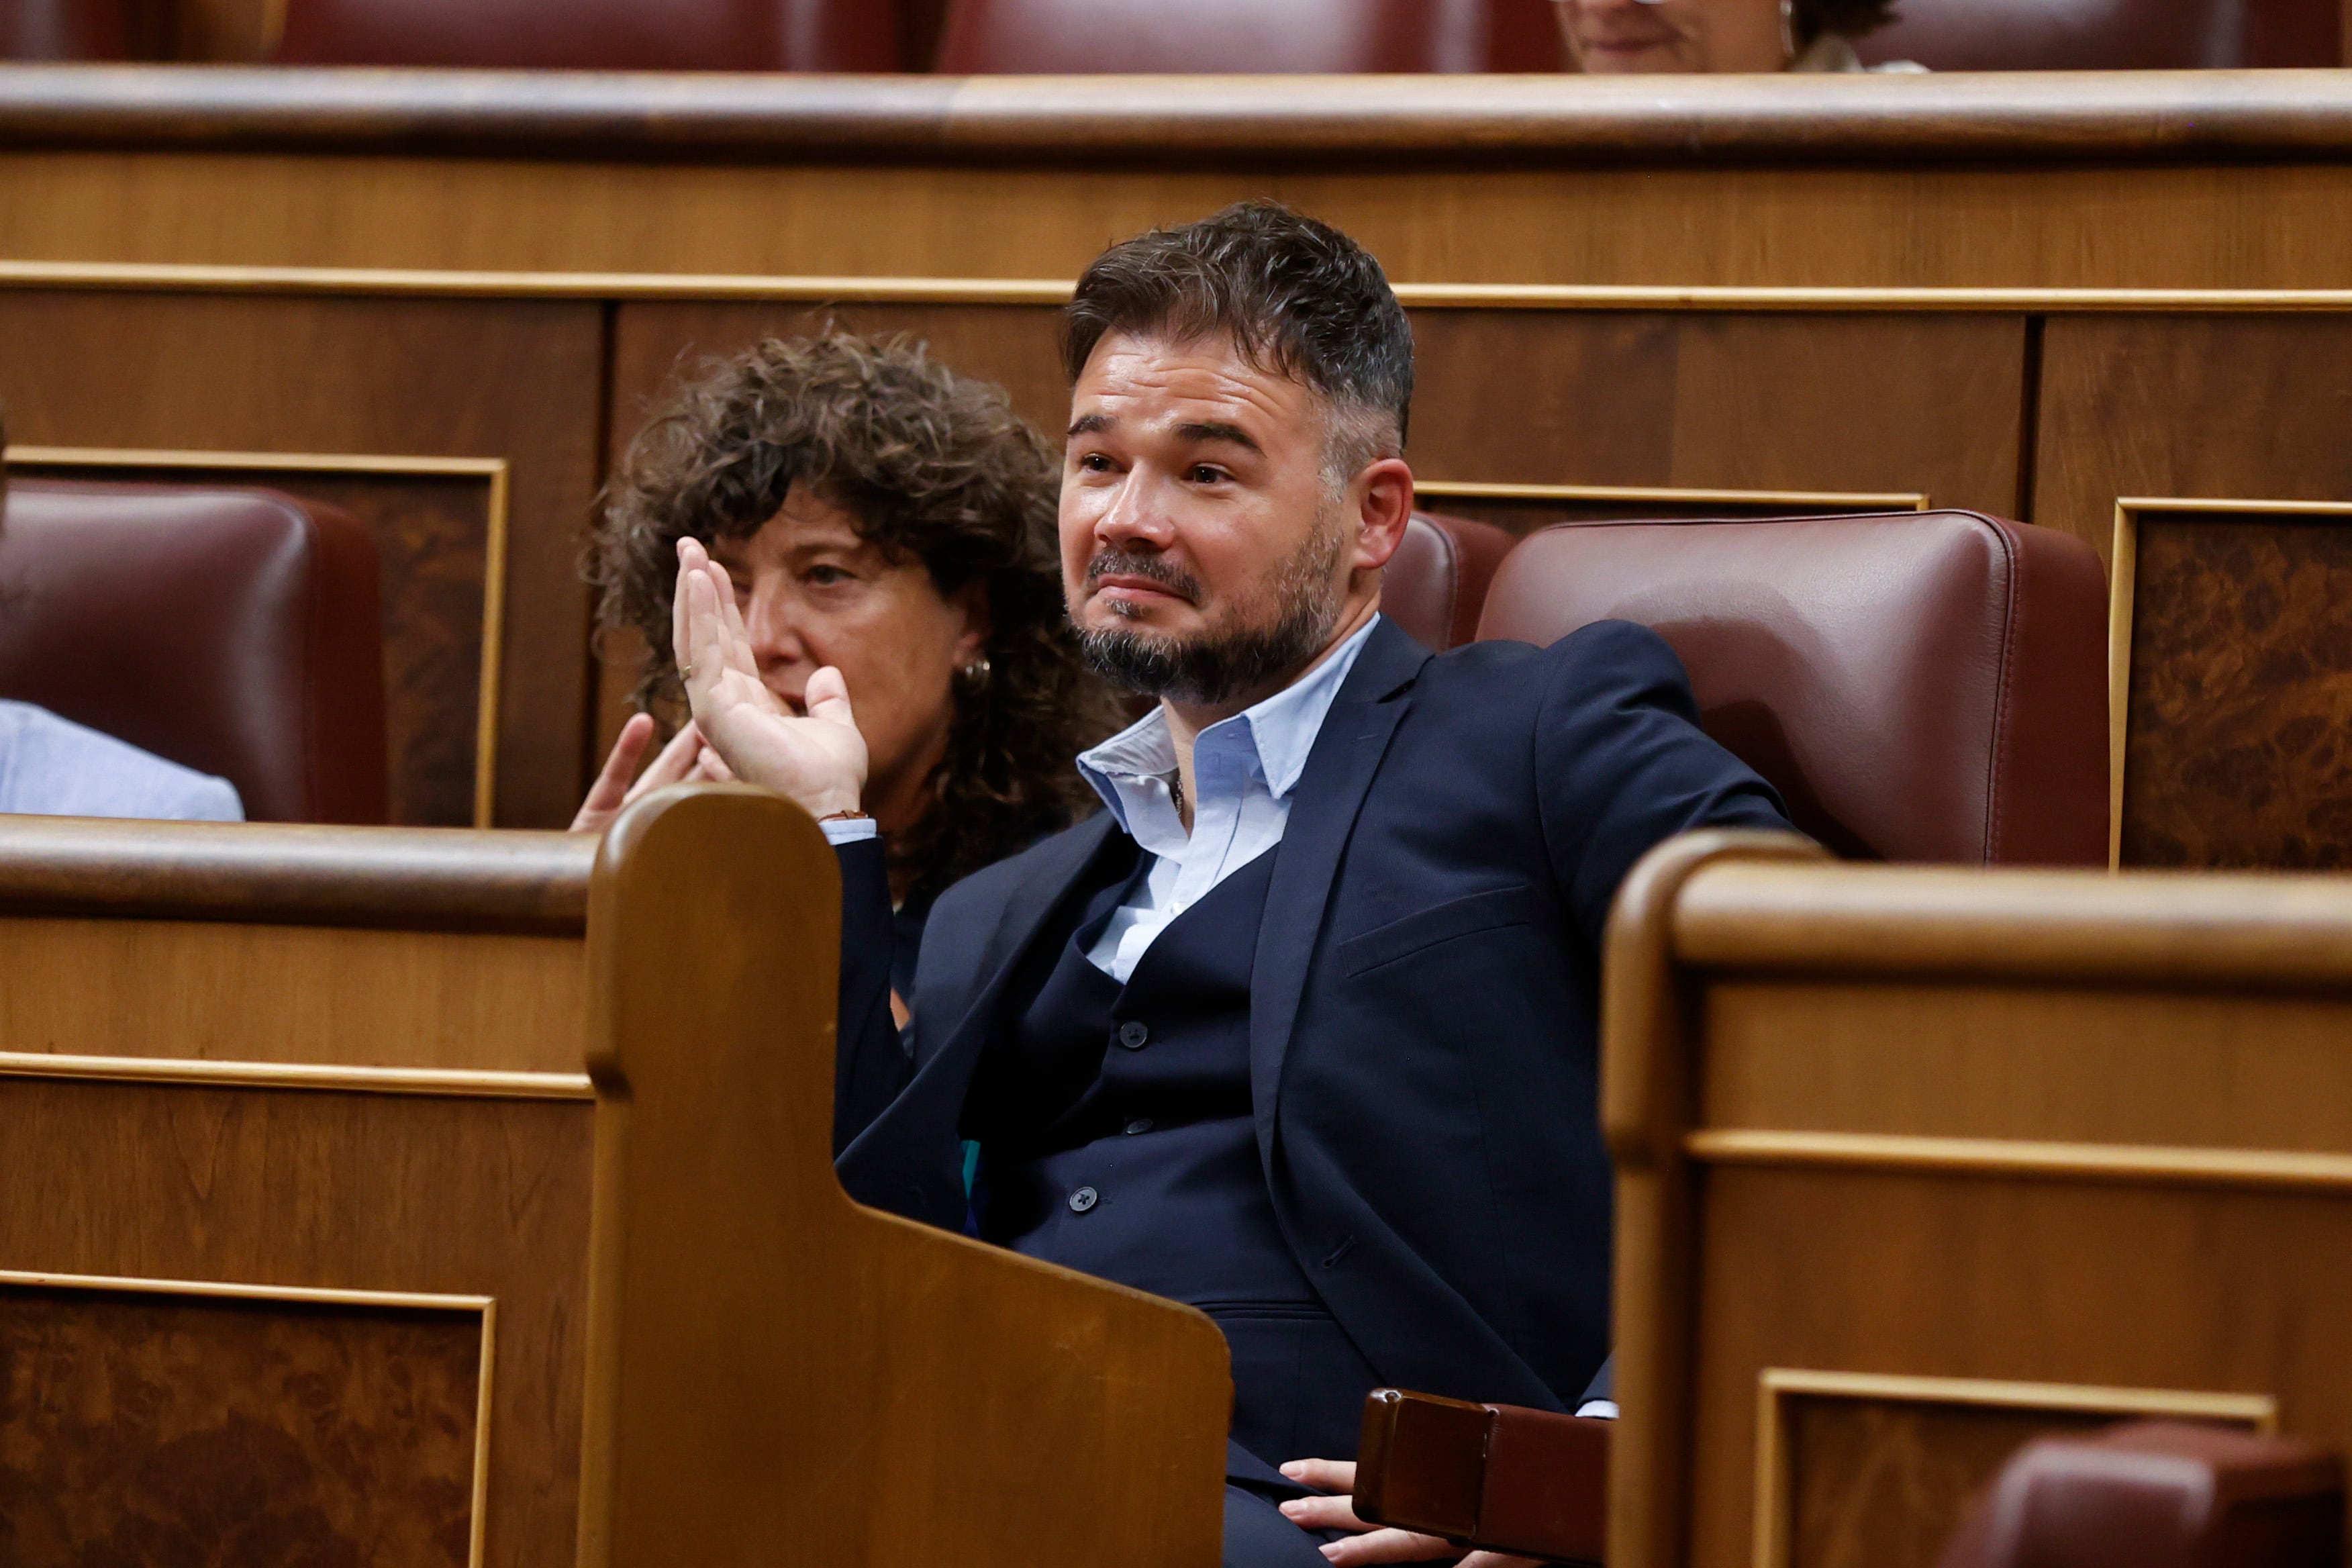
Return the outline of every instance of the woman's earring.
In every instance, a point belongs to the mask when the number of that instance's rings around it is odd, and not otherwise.
[[[1780,27],[1784,61],[1793,62],[1798,53],[1793,27],[1794,0],[1780,0]]]
[[[992,661],[984,653],[961,668],[956,674],[967,690],[976,694],[987,689],[992,673]]]

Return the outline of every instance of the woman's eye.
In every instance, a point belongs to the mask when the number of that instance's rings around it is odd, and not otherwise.
[[[851,574],[839,567],[829,565],[818,565],[809,569],[806,574],[806,580],[815,585],[827,585],[850,580]]]

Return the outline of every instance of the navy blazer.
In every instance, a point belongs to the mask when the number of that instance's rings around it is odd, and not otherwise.
[[[1549,648],[1485,641],[1434,657],[1386,620],[1366,644],[1327,717],[1294,795],[1258,938],[1252,984],[1251,1072],[1257,1142],[1282,1234],[1332,1313],[1388,1383],[1468,1399],[1565,1408],[1607,1354],[1612,1187],[1597,1117],[1599,946],[1614,892],[1636,859],[1664,838],[1696,826],[1788,827],[1771,786],[1703,733],[1683,667],[1662,638],[1622,621],[1591,625]],[[1117,824],[1104,813],[971,877],[941,895],[929,918],[904,1039],[887,1025],[886,894],[878,847],[845,847],[845,962],[836,1128],[841,1181],[858,1201],[952,1229],[966,1216],[958,1129],[975,1068],[1003,1017],[1007,976]]]

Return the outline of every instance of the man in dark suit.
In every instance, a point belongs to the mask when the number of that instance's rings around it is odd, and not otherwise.
[[[935,906],[903,1037],[887,1024],[888,893],[871,826],[857,814],[863,752],[837,674],[811,679],[806,717],[782,714],[751,674],[720,580],[689,546],[681,554],[679,652],[702,730],[739,775],[784,790],[825,822],[845,877],[839,1173],[859,1200],[1200,1306],[1226,1331],[1236,1384],[1225,1549],[1230,1564],[1398,1562],[1452,1555],[1437,1542],[1355,1525],[1345,1492],[1364,1393],[1387,1383],[1480,1400],[1571,1408],[1607,1354],[1612,1185],[1596,1120],[1598,947],[1612,895],[1635,859],[1670,835],[1703,826],[1786,826],[1769,786],[1702,734],[1682,668],[1660,638],[1622,622],[1592,626],[1548,649],[1490,642],[1434,658],[1379,615],[1381,568],[1401,541],[1413,497],[1402,451],[1412,376],[1410,327],[1374,261],[1345,235],[1267,203],[1115,246],[1081,279],[1066,327],[1073,399],[1060,517],[1069,615],[1091,663],[1160,707],[1080,760],[1108,812],[961,882]]]

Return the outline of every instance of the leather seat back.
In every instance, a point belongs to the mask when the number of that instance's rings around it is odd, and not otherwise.
[[[25,700],[236,785],[249,820],[381,824],[387,813],[386,747],[377,558],[370,536],[342,511],[267,490],[12,479],[0,528],[0,697]]]
[[[283,30],[272,58],[278,63],[654,70],[821,71],[887,72],[901,68],[898,6],[885,0],[288,0]]]
[[[1162,0],[952,0],[942,34],[937,69],[951,74],[1462,72],[1485,69],[1487,57],[1486,0],[1195,0],[1178,5]]]
[[[1478,635],[1548,644],[1592,621],[1616,617],[1652,626],[1672,644],[1688,669],[1708,731],[1780,788],[1798,826],[1844,856],[1904,861],[2105,865],[2108,811],[2105,574],[2094,551],[2074,537],[1969,512],[1946,511],[1781,520],[1559,525],[1529,536],[1504,563],[1488,595]]]
[[[1432,651],[1442,651],[1474,639],[1488,588],[1499,565],[1517,540],[1508,531],[1488,522],[1416,511],[1409,521],[1404,539],[1383,572],[1382,611]]]
[[[2335,66],[2340,58],[2337,0],[1903,0],[1895,20],[1857,41],[1864,60],[1912,59],[1937,70],[2211,68],[2253,66]]]

